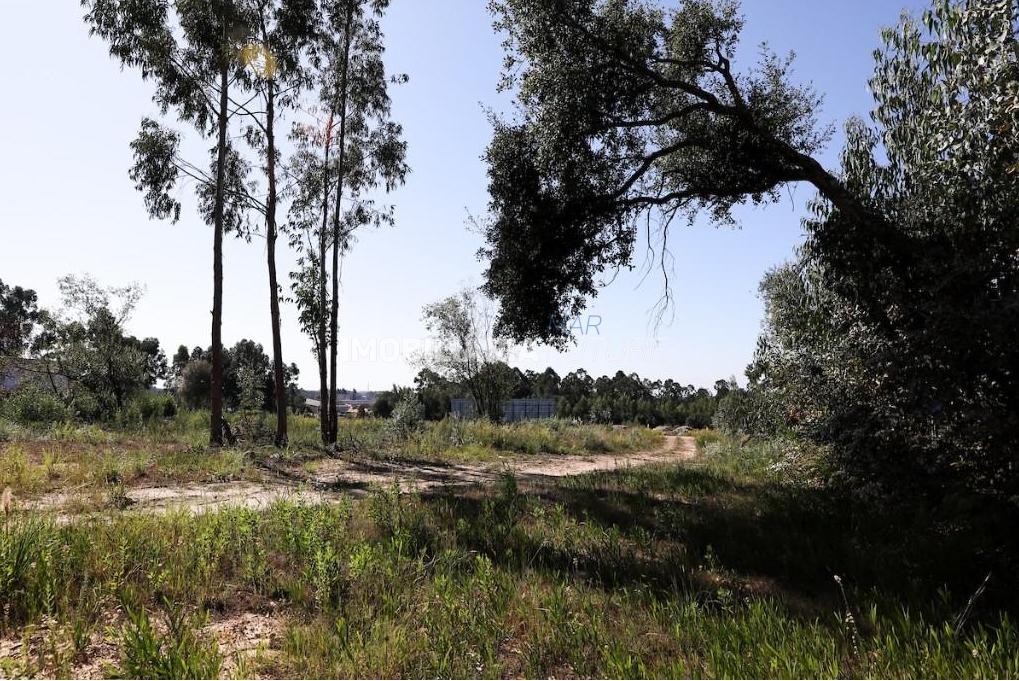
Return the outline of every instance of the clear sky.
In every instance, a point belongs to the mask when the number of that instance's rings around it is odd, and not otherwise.
[[[0,110],[0,188],[0,280],[38,290],[43,306],[58,305],[56,278],[68,273],[89,273],[104,284],[144,283],[148,290],[129,326],[134,334],[158,337],[170,355],[179,344],[208,346],[211,302],[211,233],[187,202],[180,224],[150,221],[126,171],[132,160],[128,145],[143,116],[156,114],[149,85],[108,58],[106,44],[87,35],[76,0],[0,0],[0,80],[6,103]],[[482,240],[466,228],[468,215],[483,215],[487,204],[485,169],[480,157],[491,134],[484,107],[507,110],[507,99],[495,92],[502,52],[482,0],[394,0],[386,23],[389,70],[409,73],[411,83],[394,90],[394,117],[405,126],[412,176],[390,199],[396,206],[396,227],[363,233],[344,263],[341,308],[341,385],[363,389],[409,383],[416,372],[411,356],[425,338],[420,308],[465,284],[480,285],[483,266],[475,257]],[[539,370],[550,365],[562,374],[579,367],[598,375],[619,369],[701,385],[742,373],[753,353],[762,315],[756,287],[766,270],[788,259],[802,239],[800,216],[813,191],[801,185],[780,204],[742,212],[739,231],[677,224],[670,238],[676,265],[672,280],[677,301],[673,324],[654,329],[650,310],[662,291],[660,275],[623,272],[590,306],[597,325],[569,352],[536,351],[516,357],[518,365]],[[847,116],[869,112],[868,79],[881,28],[895,23],[902,9],[922,10],[918,0],[745,0],[744,61],[764,39],[778,52],[797,51],[796,78],[811,82],[827,98],[820,118],[840,128]],[[229,344],[246,336],[271,347],[264,242],[227,244],[224,337]],[[310,342],[299,333],[293,308],[284,310],[284,359],[300,366],[304,388],[317,385]],[[834,168],[842,137],[838,134],[821,159]],[[290,270],[291,254],[282,255],[281,272]]]

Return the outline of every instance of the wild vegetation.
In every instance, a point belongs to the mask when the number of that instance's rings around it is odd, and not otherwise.
[[[246,414],[237,446],[210,450],[202,444],[207,411],[179,411],[173,416],[121,421],[112,428],[66,421],[19,424],[0,417],[0,490],[8,488],[19,498],[30,498],[46,492],[76,490],[104,502],[106,494],[124,487],[271,479],[273,471],[264,465],[272,457],[284,464],[307,464],[339,457],[373,460],[450,463],[473,463],[555,456],[576,456],[647,451],[663,445],[662,435],[649,429],[583,425],[554,420],[501,425],[483,421],[462,421],[452,418],[432,423],[409,418],[342,420],[336,449],[322,450],[316,433],[314,416],[290,416],[291,447],[281,453],[271,446],[272,429],[265,412]]]
[[[374,418],[338,419],[339,261],[361,227],[396,224],[393,207],[379,202],[409,176],[402,127],[391,119],[389,88],[407,78],[386,73],[382,21],[389,0],[82,0],[85,23],[118,62],[154,85],[159,117],[142,119],[129,172],[151,218],[179,220],[183,185],[194,188],[197,212],[213,230],[212,342],[167,358],[158,340],[127,332],[143,287],[102,285],[86,276],[60,279],[61,307],[42,309],[33,289],[0,283],[0,676],[189,677],[1014,677],[1019,675],[1019,415],[1019,231],[1019,57],[1017,0],[945,0],[883,32],[875,58],[872,122],[851,119],[839,169],[826,169],[816,158],[832,134],[817,118],[821,96],[792,77],[793,62],[767,51],[748,69],[735,62],[744,21],[734,1],[684,0],[670,10],[652,0],[490,0],[506,53],[503,86],[516,98],[510,117],[497,118],[486,155],[491,210],[480,220],[486,283],[426,306],[423,321],[435,340],[412,387],[381,394]],[[659,312],[669,312],[668,236],[676,217],[734,225],[737,205],[771,203],[792,182],[815,188],[797,257],[764,278],[765,324],[745,385],[719,380],[710,390],[628,374],[525,372],[508,364],[510,345],[538,342],[564,349],[606,271],[632,266],[639,231],[658,225],[657,258],[667,281]],[[223,342],[223,239],[265,236],[272,346]],[[294,302],[318,362],[319,415],[304,415],[296,365],[284,364],[280,320],[282,303]],[[499,424],[504,399],[556,398],[560,419]],[[301,255],[286,302],[276,262],[280,237]],[[163,120],[173,117],[210,147],[207,160],[184,157],[186,135]],[[450,418],[451,397],[472,397],[481,419]],[[288,134],[279,127],[287,114],[300,118]]]
[[[986,564],[974,564],[985,537],[964,526],[942,531],[934,524],[918,525],[909,506],[884,510],[814,488],[808,472],[792,477],[775,466],[785,459],[780,445],[714,436],[694,464],[593,474],[523,488],[510,476],[492,491],[417,496],[382,487],[363,500],[316,506],[280,501],[263,510],[237,508],[196,515],[184,512],[160,516],[114,511],[101,519],[60,524],[45,515],[14,512],[0,521],[0,576],[5,596],[0,642],[5,674],[74,674],[94,663],[107,673],[134,676],[548,676],[1011,676],[1019,672],[1019,633],[1003,609],[1008,592],[978,592]],[[224,635],[233,622],[262,622],[239,641]]]
[[[1016,6],[1014,1],[932,3],[932,9],[884,31],[870,84],[874,99],[873,124],[850,120],[840,172],[829,172],[813,157],[830,133],[816,120],[820,96],[792,79],[792,63],[765,50],[756,66],[740,69],[734,60],[744,22],[735,3],[687,2],[671,13],[647,3],[494,1],[492,6],[507,37],[506,85],[513,87],[520,105],[517,117],[499,123],[488,153],[492,218],[487,228],[487,290],[502,303],[496,328],[516,339],[565,344],[572,334],[565,321],[584,308],[599,271],[630,264],[635,236],[652,217],[660,218],[663,254],[673,218],[704,213],[717,222],[732,223],[734,205],[775,201],[782,186],[802,181],[817,189],[799,261],[769,276],[762,287],[769,306],[769,325],[750,375],[783,425],[830,447],[834,463],[849,479],[942,497],[964,490],[984,495],[988,504],[1016,512],[1016,347],[1011,338],[1017,299],[1015,250],[1017,93]]]

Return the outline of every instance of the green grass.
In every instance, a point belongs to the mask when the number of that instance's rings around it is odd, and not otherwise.
[[[339,440],[339,448],[358,454],[390,458],[406,458],[444,462],[493,461],[505,456],[583,455],[652,449],[662,444],[662,434],[645,428],[614,428],[610,426],[578,424],[554,419],[506,424],[496,424],[486,421],[470,421],[448,418],[441,421],[425,423],[421,428],[407,433],[394,433],[385,420],[368,419],[342,422]]]
[[[0,490],[10,487],[17,497],[30,497],[58,490],[101,490],[112,484],[136,485],[174,484],[192,482],[219,482],[255,476],[249,459],[242,450],[231,448],[222,449],[188,446],[172,446],[154,441],[118,441],[113,439],[94,445],[73,441],[53,439],[0,443]]]
[[[120,647],[122,654],[118,667],[112,670],[115,676],[122,678],[175,679],[199,679],[218,678],[222,665],[222,658],[215,644],[201,636],[199,630],[206,618],[201,615],[188,613],[176,605],[167,601],[163,603],[165,611],[165,634],[161,634],[153,625],[147,612],[143,609],[126,609],[127,622],[121,630]]]
[[[697,429],[689,431],[688,435],[694,438],[696,444],[699,450],[702,450],[710,444],[719,442],[723,440],[724,436],[718,431],[710,429]]]
[[[910,506],[878,508],[785,476],[790,444],[717,439],[695,464],[601,472],[524,490],[509,476],[491,491],[420,497],[382,488],[363,500],[315,507],[280,501],[265,510],[231,509],[199,515],[116,514],[61,524],[46,516],[19,512],[0,521],[0,636],[31,639],[30,653],[0,662],[6,675],[73,675],[75,665],[95,652],[94,638],[112,647],[108,673],[130,676],[214,676],[230,654],[217,651],[210,624],[241,613],[270,613],[278,628],[272,654],[254,655],[237,669],[247,675],[314,677],[349,676],[839,677],[1013,677],[1019,674],[1019,635],[1012,620],[1015,571],[988,549],[989,538],[962,523],[952,528]],[[995,576],[967,614],[967,601],[989,569]]]

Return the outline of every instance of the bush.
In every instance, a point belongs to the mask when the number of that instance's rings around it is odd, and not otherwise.
[[[418,430],[424,421],[424,407],[416,397],[403,397],[394,407],[391,415],[390,430],[400,437],[406,437],[411,433]]]
[[[387,391],[379,394],[373,406],[373,413],[380,418],[388,418],[392,415],[396,402],[396,398],[393,392]]]
[[[697,429],[701,429],[710,427],[713,418],[708,414],[696,413],[692,413],[687,417],[685,425],[691,428]]]
[[[155,420],[174,419],[177,413],[177,405],[172,396],[166,394],[146,393],[133,399],[124,409],[121,414],[121,421],[128,423],[149,422]]]
[[[4,400],[2,407],[3,414],[9,419],[21,424],[48,424],[61,422],[67,420],[70,415],[68,409],[55,394],[34,384],[26,384]]]
[[[189,408],[194,409],[208,407],[210,402],[212,369],[211,363],[205,360],[197,360],[189,363],[183,370],[178,391],[182,400]]]
[[[96,395],[89,391],[85,390],[78,390],[72,395],[70,407],[74,415],[78,420],[86,422],[96,422],[102,420],[106,414],[104,404]]]
[[[748,390],[738,389],[732,390],[721,399],[713,420],[714,427],[728,434],[744,434],[759,437],[772,437],[785,429],[780,405],[777,400],[771,398],[757,386],[753,385]]]
[[[412,388],[406,387],[399,387],[394,385],[391,390],[382,392],[378,394],[375,402],[372,407],[374,415],[381,418],[388,418],[392,416],[398,404],[404,401],[421,401],[417,394]],[[421,408],[424,409],[423,403]]]
[[[135,401],[140,405],[143,419],[150,420],[154,418],[165,419],[171,419],[175,417],[177,412],[177,404],[173,397],[167,394],[150,394]]]

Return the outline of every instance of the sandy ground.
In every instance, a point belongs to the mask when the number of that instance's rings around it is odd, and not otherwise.
[[[532,483],[572,475],[630,467],[684,461],[695,457],[696,447],[692,437],[666,436],[664,444],[657,449],[640,452],[576,456],[535,457],[506,459],[497,463],[448,464],[402,460],[351,460],[339,458],[317,460],[309,470],[300,466],[271,466],[271,479],[264,482],[245,481],[167,486],[134,487],[126,490],[130,511],[164,512],[182,509],[201,512],[226,506],[265,507],[282,498],[312,503],[336,501],[343,497],[363,495],[373,486],[397,485],[405,491],[428,491],[443,488],[482,486],[496,482],[504,471],[513,471],[519,482]],[[76,500],[74,493],[62,491],[23,503],[25,508],[71,513]]]

